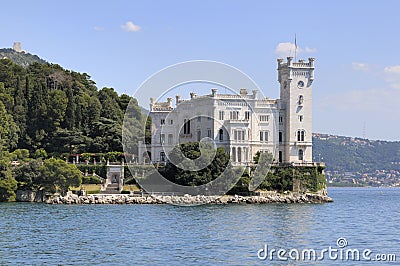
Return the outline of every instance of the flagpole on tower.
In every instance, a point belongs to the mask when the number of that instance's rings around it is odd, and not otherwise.
[[[297,45],[296,34],[295,35],[295,41],[294,39],[295,47],[295,60],[294,61],[296,62],[297,49]]]

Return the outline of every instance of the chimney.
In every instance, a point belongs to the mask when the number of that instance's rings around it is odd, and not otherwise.
[[[243,88],[244,89],[240,89],[240,95],[242,96],[246,96],[248,93],[247,89]]]
[[[176,97],[176,105],[178,105],[181,101],[181,96],[179,95],[174,96]]]
[[[150,111],[152,111],[154,103],[154,98],[150,98]]]
[[[256,99],[257,99],[258,91],[259,90],[254,90],[252,91],[253,93],[253,98]]]
[[[167,98],[167,103],[169,108],[172,108],[172,98]]]
[[[293,58],[294,57],[287,57],[287,65],[290,66],[291,66]]]
[[[314,64],[315,58],[310,57],[309,59],[308,57],[309,62],[311,67],[314,67]]]

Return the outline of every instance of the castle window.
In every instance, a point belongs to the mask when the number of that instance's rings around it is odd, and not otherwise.
[[[199,129],[197,132],[197,141],[199,142],[201,139],[201,132]]]
[[[246,131],[244,130],[234,130],[233,132],[234,140],[237,141],[244,141],[245,139]]]
[[[224,138],[223,129],[220,129],[219,132],[219,141],[222,142]]]
[[[268,142],[269,138],[269,132],[267,131],[260,131],[260,142]]]
[[[269,116],[267,115],[260,115],[259,118],[260,122],[268,122],[269,120]]]
[[[224,120],[224,111],[219,111],[219,120]]]
[[[299,98],[298,103],[300,104],[298,105],[302,105],[304,101],[304,99],[303,95],[300,95]]]
[[[245,114],[245,120],[249,120],[250,118],[250,111],[246,111]]]
[[[279,132],[279,142],[282,143],[283,141],[283,133],[281,132]]]
[[[242,161],[242,150],[239,146],[237,149],[237,161],[240,162]]]
[[[190,120],[186,119],[184,119],[184,134],[190,134]]]
[[[298,160],[303,161],[304,153],[302,149],[301,148],[298,152]]]
[[[303,115],[299,115],[298,117],[300,122],[303,122]]]
[[[282,151],[279,151],[279,163],[282,163],[283,161],[283,155]]]
[[[165,125],[165,119],[161,119],[161,123],[159,124],[164,125]]]
[[[168,134],[168,144],[171,145],[173,144],[173,135],[172,134]]]
[[[171,119],[169,124],[172,125],[173,125],[173,120]]]
[[[160,142],[161,144],[165,143],[165,134],[160,134]]]
[[[161,162],[165,162],[166,158],[165,157],[165,152],[161,151],[160,154],[160,160]]]
[[[230,120],[238,120],[239,114],[239,112],[237,111],[231,111],[230,114]]]
[[[232,149],[231,155],[232,153],[232,161],[235,162],[236,162],[236,149],[234,146]]]
[[[281,116],[279,116],[279,123],[282,124],[283,122],[283,117]]]
[[[212,138],[212,135],[211,137],[212,133],[211,129],[207,129],[207,137]]]
[[[303,130],[298,130],[297,133],[297,141],[304,141],[305,139],[305,131]]]

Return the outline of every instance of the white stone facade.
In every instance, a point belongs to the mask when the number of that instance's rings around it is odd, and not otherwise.
[[[150,109],[150,116],[152,120],[152,141],[150,145],[139,144],[139,163],[144,162],[146,153],[150,153],[152,163],[166,161],[168,152],[177,144],[187,142],[194,142],[211,138],[218,147],[223,147],[229,152],[234,165],[246,165],[252,163],[254,155],[259,151],[268,151],[273,154],[276,162],[285,163],[312,163],[312,85],[314,78],[314,58],[309,58],[308,62],[301,60],[294,62],[292,57],[288,57],[286,62],[278,58],[278,79],[280,86],[280,99],[261,98],[255,89],[250,95],[246,89],[241,89],[239,94],[219,94],[217,89],[212,89],[211,94],[199,96],[195,93],[190,93],[190,99],[184,101],[177,95],[174,107],[172,98],[168,98],[166,102],[155,102],[151,98]]]

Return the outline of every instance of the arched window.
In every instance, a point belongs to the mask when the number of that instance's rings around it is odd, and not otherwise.
[[[161,151],[163,152],[160,152],[160,160],[161,162],[165,162],[165,152]]]
[[[232,156],[232,161],[235,162],[236,162],[236,148],[234,147],[233,146],[231,154]]]
[[[298,130],[297,133],[297,141],[305,141],[305,131],[303,130]]]
[[[190,120],[186,119],[184,119],[184,134],[190,134]]]
[[[219,132],[219,141],[222,142],[224,138],[223,135],[223,129],[220,129]]]
[[[304,152],[301,148],[298,152],[298,160],[303,161],[304,157]]]

